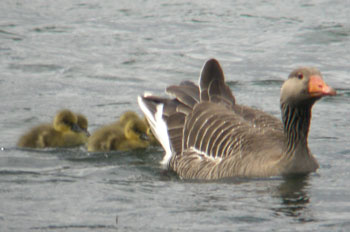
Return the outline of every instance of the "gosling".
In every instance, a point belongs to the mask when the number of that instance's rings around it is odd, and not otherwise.
[[[25,134],[21,136],[17,144],[18,147],[29,148],[35,148],[58,147],[69,147],[79,145],[81,144],[78,138],[83,130],[77,124],[78,120],[76,115],[69,110],[65,109],[58,112],[55,117],[52,124],[45,124],[39,125],[33,128]],[[76,141],[70,141],[74,139]],[[69,134],[72,133],[72,135]]]
[[[125,151],[129,150],[147,148],[150,144],[149,139],[147,136],[147,126],[134,112],[128,111],[121,116],[119,121],[103,127],[94,132],[92,136],[89,139],[87,148],[89,152],[105,152],[115,150]]]

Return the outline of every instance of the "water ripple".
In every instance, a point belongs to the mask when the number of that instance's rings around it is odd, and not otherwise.
[[[2,29],[0,29],[0,38],[13,40],[15,41],[19,41],[23,40],[23,37],[15,33],[10,32]]]
[[[64,230],[64,231],[72,229],[78,229],[87,230],[85,229],[92,230],[107,229],[107,230],[111,229],[114,231],[118,229],[118,227],[113,225],[103,225],[99,224],[91,225],[73,224],[69,225],[53,225],[38,227],[31,227],[30,230]]]
[[[47,72],[51,72],[64,69],[62,66],[53,64],[10,64],[8,67],[9,69],[20,70],[24,72],[39,73]]]
[[[44,26],[42,27],[37,27],[33,29],[32,30],[32,31],[40,33],[63,33],[71,31],[71,28],[70,27],[60,26]]]

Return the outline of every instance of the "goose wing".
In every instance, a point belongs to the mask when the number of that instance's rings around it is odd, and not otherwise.
[[[271,169],[275,162],[278,162],[282,153],[283,141],[283,133],[269,128],[254,127],[248,122],[231,110],[222,105],[211,102],[200,102],[186,118],[183,130],[182,153],[172,157],[170,161],[170,165],[174,171],[178,173],[180,177],[187,179],[215,179],[233,176],[267,176],[278,171]]]
[[[199,103],[201,101],[209,101],[224,105],[228,108],[233,110],[237,114],[242,117],[241,120],[244,120],[249,123],[254,127],[269,128],[281,131],[283,127],[281,120],[263,111],[246,106],[237,104],[229,86],[226,85],[223,72],[217,60],[211,59],[206,62],[203,67],[201,73],[199,86],[189,81],[185,81],[177,85],[169,86],[165,91],[176,98],[178,102],[176,111],[185,113],[186,116],[191,112],[195,104]]]

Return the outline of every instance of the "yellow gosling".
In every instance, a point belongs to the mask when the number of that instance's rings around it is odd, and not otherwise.
[[[150,144],[146,134],[147,128],[143,121],[138,118],[130,117],[122,123],[126,123],[124,127],[121,126],[122,122],[118,121],[118,123],[114,123],[103,127],[94,132],[92,136],[88,139],[88,151],[92,152],[118,150],[124,151],[143,148],[147,148]]]
[[[79,127],[83,130],[87,132],[87,134],[89,134],[88,131],[88,121],[86,117],[84,115],[80,114],[76,114],[77,118],[77,123]]]
[[[81,130],[81,131],[78,132],[74,131],[70,131],[66,133],[64,133],[64,146],[68,147],[72,147],[81,145],[86,144],[90,135],[90,134],[88,131],[88,121],[86,117],[84,115],[80,114],[76,114],[77,118],[77,124]]]
[[[127,122],[131,120],[140,120],[139,116],[134,112],[132,111],[128,111],[124,112],[120,117],[119,120],[112,124],[113,126],[118,127],[124,128]]]
[[[147,128],[145,124],[144,124],[142,120],[138,120],[130,119],[126,124],[124,128],[124,134],[126,139],[119,142],[117,142],[116,146],[118,150],[126,150],[142,148],[146,148],[150,145],[149,140],[147,136]]]
[[[25,134],[21,136],[16,146],[23,147],[34,148],[57,147],[64,147],[68,146],[64,138],[64,134],[70,132],[80,132],[81,130],[77,124],[77,116],[69,110],[64,109],[58,112],[55,117],[52,125],[50,124],[44,124],[37,126],[33,128]]]

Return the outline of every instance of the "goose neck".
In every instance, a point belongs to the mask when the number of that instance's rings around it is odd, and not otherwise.
[[[283,126],[284,124],[284,131],[286,135],[287,139],[287,146],[288,152],[292,152],[300,145],[307,148],[307,141],[311,118],[311,109],[312,105],[303,105],[295,106],[286,104],[282,104],[281,107]]]

